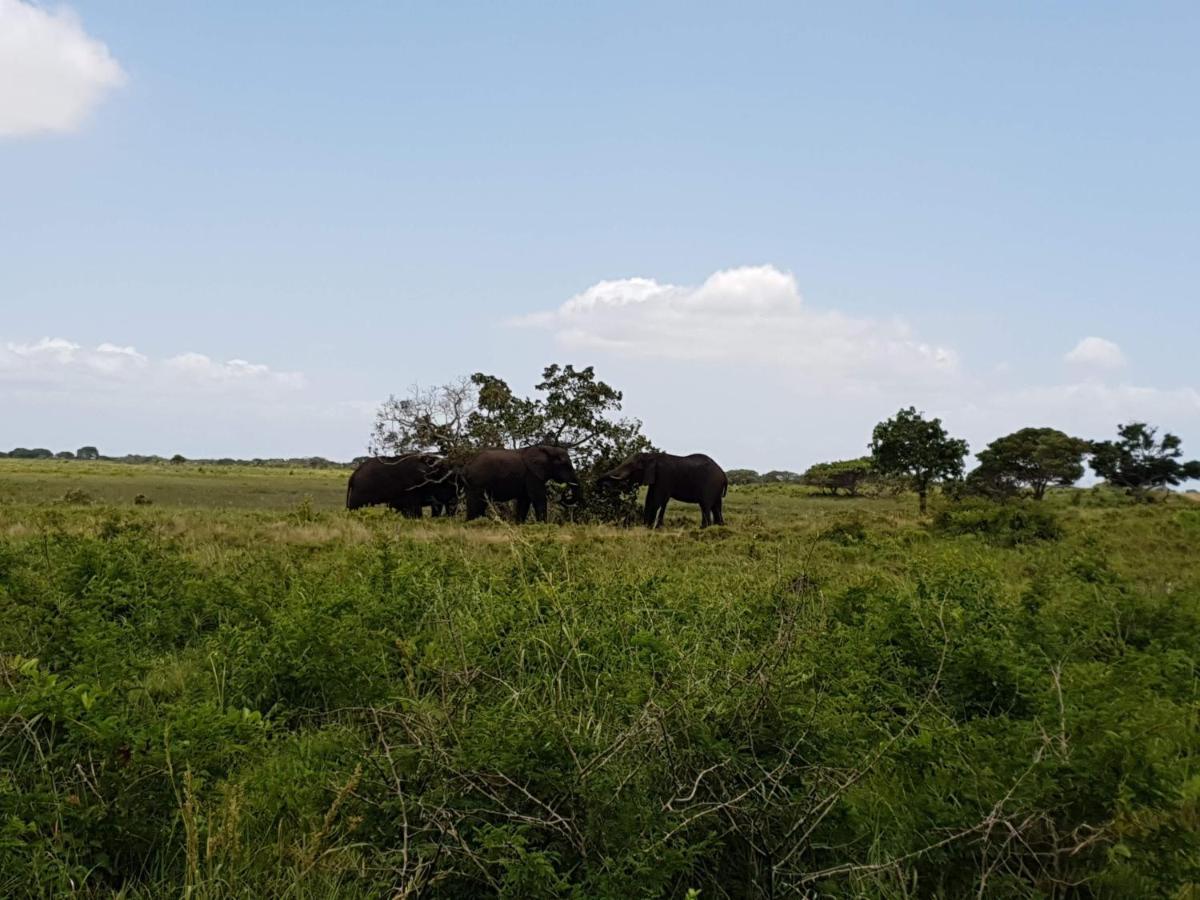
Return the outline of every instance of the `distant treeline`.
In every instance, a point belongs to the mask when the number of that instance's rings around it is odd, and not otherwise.
[[[227,457],[219,458],[187,458],[180,454],[168,457],[158,455],[128,454],[121,456],[108,456],[100,454],[95,446],[84,446],[75,451],[68,450],[55,452],[45,448],[31,448],[17,447],[8,452],[0,451],[0,458],[23,459],[49,459],[99,461],[130,464],[177,464],[190,463],[214,466],[251,466],[269,468],[352,468],[368,457],[358,457],[348,462],[337,461],[318,456],[287,458],[263,458],[241,459]]]

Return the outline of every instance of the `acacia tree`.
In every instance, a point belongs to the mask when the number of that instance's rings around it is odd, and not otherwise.
[[[803,475],[804,483],[836,496],[839,490],[844,490],[849,496],[857,496],[862,485],[873,473],[873,464],[869,456],[857,459],[814,464]]]
[[[1089,449],[1089,443],[1052,428],[1031,428],[1023,429],[995,440],[977,455],[980,465],[968,477],[968,481],[980,492],[1002,497],[1016,493],[1022,486],[1030,489],[1034,498],[1041,501],[1049,485],[1069,486],[1084,475],[1083,458]]]
[[[1200,461],[1181,462],[1182,452],[1180,438],[1168,432],[1156,441],[1157,429],[1141,421],[1118,426],[1118,441],[1092,442],[1090,466],[1097,475],[1112,485],[1123,487],[1132,493],[1141,493],[1147,490],[1177,485],[1187,479],[1200,479]]]
[[[883,475],[901,477],[909,481],[919,498],[920,512],[926,512],[928,490],[930,485],[942,480],[962,478],[963,460],[969,449],[966,441],[949,437],[938,418],[927,420],[913,407],[901,410],[892,418],[875,425],[870,446],[874,468]]]

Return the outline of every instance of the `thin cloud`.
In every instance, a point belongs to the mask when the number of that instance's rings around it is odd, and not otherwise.
[[[78,16],[69,9],[61,8],[51,11],[21,0],[0,0],[0,136],[18,137],[47,133],[74,131],[84,123],[91,112],[111,91],[125,83],[127,75],[105,45],[86,33]]]
[[[848,316],[835,310],[812,308],[803,301],[794,276],[769,265],[733,268],[716,272],[698,286],[679,286],[641,277],[601,281],[564,302],[558,309],[517,319],[516,324],[550,329],[567,348],[604,350],[633,357],[728,362],[749,365],[783,366],[824,382],[870,383],[900,378],[921,382],[942,382],[957,370],[957,356],[952,350],[920,340],[903,320]]]
[[[153,359],[131,347],[104,342],[91,349],[62,337],[45,337],[35,342],[27,343],[8,342],[0,345],[0,382],[28,392],[43,389],[68,389],[79,392],[102,391],[123,391],[135,394],[159,394],[183,396],[232,390],[258,392],[296,389],[305,386],[304,376],[298,372],[277,371],[266,365],[235,359],[221,362],[201,353],[189,352],[159,360]]]

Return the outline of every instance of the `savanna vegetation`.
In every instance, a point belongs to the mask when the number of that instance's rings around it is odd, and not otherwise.
[[[1043,500],[955,498],[926,485],[931,516],[920,517],[914,495],[880,491],[853,498],[794,481],[730,486],[726,527],[699,531],[692,510],[673,507],[659,532],[597,524],[511,526],[502,521],[406,520],[386,510],[344,511],[346,469],[11,459],[0,466],[0,896],[161,897],[1190,897],[1200,884],[1200,503],[1177,493],[1147,503],[1119,488],[1045,488]],[[936,447],[889,457],[906,479],[950,464]],[[1147,454],[1116,452],[1113,464],[1132,472]],[[907,415],[903,427],[942,442]]]

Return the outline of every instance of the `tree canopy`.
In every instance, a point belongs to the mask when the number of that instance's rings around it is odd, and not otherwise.
[[[483,448],[516,448],[543,443],[567,448],[585,485],[634,453],[652,449],[639,420],[619,417],[623,393],[596,377],[593,367],[577,369],[572,365],[553,364],[544,368],[534,397],[519,397],[502,378],[479,372],[435,388],[412,387],[405,397],[391,396],[377,411],[370,447],[372,453],[396,455],[411,452],[437,452],[453,460]],[[596,513],[608,500],[589,490],[588,511]]]
[[[746,485],[758,483],[761,479],[761,475],[755,470],[751,469],[740,468],[725,471],[729,485]]]
[[[884,475],[908,479],[918,494],[921,512],[926,511],[928,490],[931,484],[942,480],[962,478],[963,460],[969,450],[966,440],[951,438],[938,418],[927,420],[913,407],[901,410],[892,418],[875,425],[870,449],[874,468]]]
[[[1049,485],[1067,486],[1075,483],[1084,473],[1083,459],[1089,448],[1089,443],[1052,428],[1028,427],[993,441],[976,455],[980,464],[968,477],[969,486],[978,492],[1002,498],[1016,493],[1023,488],[1031,490],[1033,497],[1040,501]]]
[[[874,469],[871,457],[814,464],[803,475],[804,483],[834,495],[843,490],[850,496],[857,495],[863,483],[872,475]]]
[[[1091,443],[1091,465],[1094,472],[1110,484],[1136,492],[1178,485],[1187,479],[1200,479],[1200,461],[1182,462],[1181,439],[1169,432],[1156,440],[1157,428],[1140,421],[1118,426],[1118,440]]]

